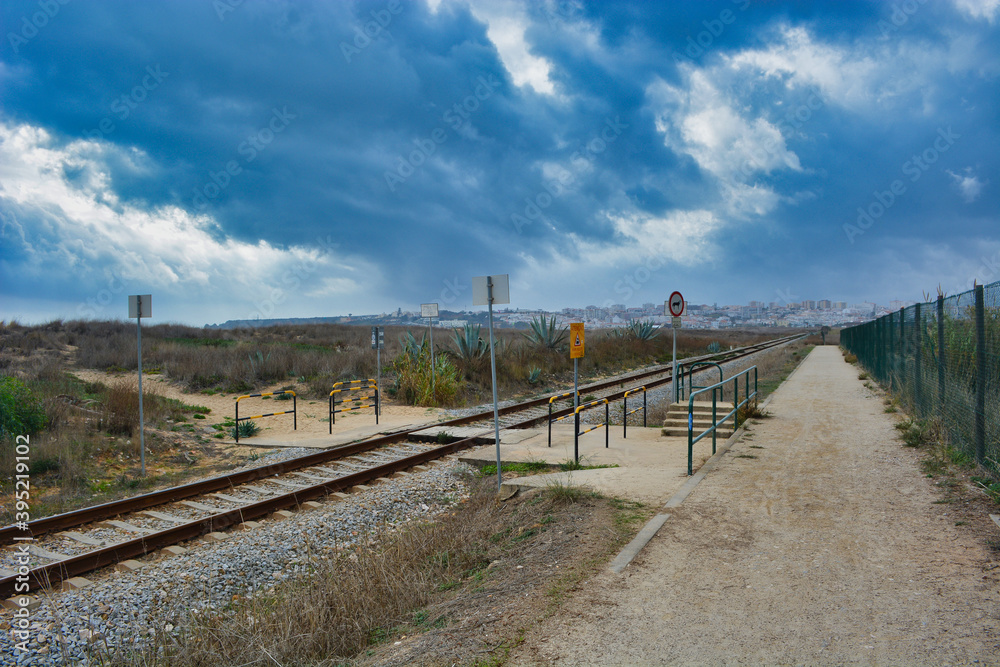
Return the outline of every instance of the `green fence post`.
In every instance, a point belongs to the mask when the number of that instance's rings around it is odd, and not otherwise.
[[[885,336],[889,346],[889,353],[886,359],[886,369],[889,374],[889,391],[895,391],[896,387],[896,374],[893,372],[896,366],[896,345],[894,340],[892,339],[893,325],[895,321],[893,317],[894,313],[889,313],[889,321],[885,330]]]
[[[945,376],[946,370],[945,349],[944,326],[944,296],[939,294],[937,301],[937,306],[938,372],[938,407],[942,418],[944,417],[945,397]]]
[[[981,465],[985,463],[985,405],[986,383],[986,349],[985,326],[984,287],[980,285],[976,285],[975,292],[976,338],[977,342],[976,349],[977,372],[976,385],[975,436],[976,460]]]
[[[922,348],[923,326],[921,303],[916,303],[915,308],[914,354],[914,399],[916,408],[915,411],[917,415],[923,416],[922,399]]]
[[[900,339],[899,344],[900,351],[899,355],[900,359],[900,386],[899,393],[904,396],[906,392],[906,350],[905,327],[905,308],[901,308],[899,314],[900,323],[899,332]]]

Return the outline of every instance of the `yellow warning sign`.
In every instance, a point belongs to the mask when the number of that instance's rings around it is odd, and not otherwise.
[[[571,341],[570,350],[570,358],[584,358],[585,340],[584,323],[570,323],[570,337]]]

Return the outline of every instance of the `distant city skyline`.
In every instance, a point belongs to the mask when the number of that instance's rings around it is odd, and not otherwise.
[[[0,319],[37,323],[59,318],[124,318],[129,294],[152,294],[153,321],[186,323],[379,311],[434,301],[452,309],[471,306],[471,277],[507,272],[513,307],[557,309],[566,304],[660,303],[677,289],[695,303],[918,300],[940,287],[951,294],[1000,277],[1000,105],[1000,4],[994,0],[943,0],[931,2],[705,0],[700,2],[472,0],[219,1],[80,2],[4,0],[0,13]]]

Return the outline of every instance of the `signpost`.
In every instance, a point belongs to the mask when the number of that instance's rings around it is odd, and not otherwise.
[[[437,303],[430,303],[426,304],[421,304],[421,317],[428,318],[428,324],[430,340],[431,360],[432,390],[432,395],[436,401],[435,384],[435,372],[432,319],[439,316],[439,307]]]
[[[498,493],[502,485],[498,404],[493,325],[493,304],[509,304],[509,274],[503,274],[492,276],[481,276],[472,278],[473,300],[473,305],[489,305],[489,324],[490,346],[495,432]]]
[[[570,337],[571,341],[570,350],[570,356],[574,362],[574,409],[579,408],[578,373],[578,359],[584,357],[585,343],[585,332],[584,323],[570,323]]]
[[[672,374],[672,383],[674,390],[674,403],[678,402],[679,398],[679,387],[677,375],[677,352],[676,331],[681,328],[681,318],[685,310],[685,302],[682,294],[678,291],[674,291],[670,296],[669,300],[665,304],[665,315],[669,314],[672,318],[673,353]]]
[[[384,329],[375,325],[371,329],[371,334],[372,348],[377,350],[376,390],[380,398],[382,394],[380,383],[381,366],[380,359],[380,352],[384,347]],[[380,401],[375,405],[376,417],[378,417],[380,410]]]
[[[144,446],[144,426],[142,380],[141,332],[141,318],[146,317],[151,317],[151,295],[129,295],[129,317],[137,319],[138,378],[139,417],[140,421],[139,435],[140,439],[140,451],[141,475],[145,477]]]

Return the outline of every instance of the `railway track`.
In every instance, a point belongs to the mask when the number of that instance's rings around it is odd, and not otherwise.
[[[483,436],[492,432],[492,410],[433,424],[427,424],[272,464],[40,519],[0,529],[0,599],[24,592],[23,583],[31,589],[50,587],[77,576],[195,538],[211,535],[281,510],[294,509],[306,502],[380,480],[477,445],[479,435],[440,445],[419,444],[407,441],[414,433],[432,427],[483,427]],[[626,390],[642,385],[650,389],[672,382],[671,367],[662,366],[585,385],[579,391],[612,401],[621,399]],[[549,417],[549,396],[505,406],[499,410],[504,429],[529,427]],[[715,354],[685,360],[732,361],[805,336],[798,334]],[[22,566],[24,553],[43,563],[25,572]],[[554,418],[573,413],[571,406],[551,412]]]

